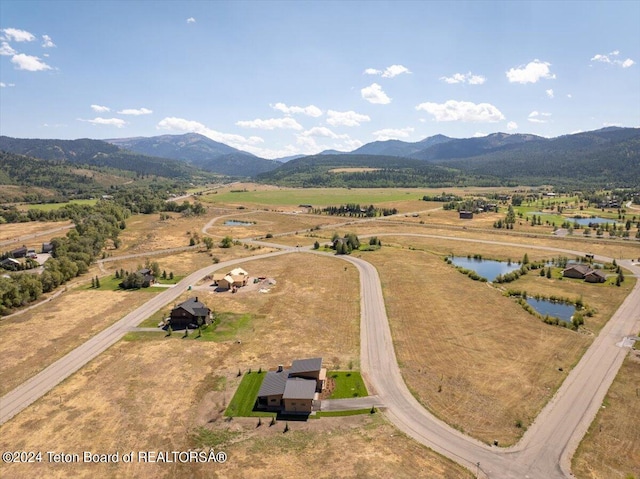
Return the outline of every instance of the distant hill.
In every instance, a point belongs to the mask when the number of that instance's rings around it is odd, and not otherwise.
[[[130,171],[140,175],[150,175],[171,178],[187,179],[199,174],[196,168],[175,160],[148,156],[123,150],[115,145],[99,140],[86,139],[70,140],[44,139],[22,139],[0,136],[0,151],[24,155],[35,158],[72,164],[114,168],[119,170]]]
[[[453,141],[454,139],[441,135],[436,135],[424,139],[418,142],[406,142],[399,140],[395,140],[377,141],[366,144],[352,152],[355,154],[378,155],[405,157],[415,157],[416,154],[432,146]]]
[[[165,135],[150,137],[143,137],[111,139],[105,141],[130,151],[142,154],[182,161],[207,171],[232,176],[251,176],[274,169],[279,166],[279,162],[264,159],[213,140],[205,136],[195,133],[189,133],[180,135]]]

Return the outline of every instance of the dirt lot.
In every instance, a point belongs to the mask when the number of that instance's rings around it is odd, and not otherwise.
[[[582,442],[573,460],[573,472],[579,479],[610,479],[640,477],[640,430],[637,419],[640,415],[640,351],[633,351],[625,361],[612,385],[596,418]]]

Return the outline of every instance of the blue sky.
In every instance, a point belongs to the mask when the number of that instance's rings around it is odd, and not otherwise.
[[[350,2],[58,1],[0,1],[0,134],[24,138],[100,139],[194,132],[266,158],[316,153],[325,149],[351,150],[374,140],[397,139],[413,142],[437,134],[463,138],[496,132],[529,133],[550,137],[614,125],[640,128],[640,2]]]

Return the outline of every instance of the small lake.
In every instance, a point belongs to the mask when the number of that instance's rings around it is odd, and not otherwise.
[[[587,226],[590,224],[603,224],[607,223],[612,224],[616,224],[617,222],[615,219],[598,217],[592,218],[570,218],[569,221],[571,222],[575,222],[582,226]]]
[[[493,281],[497,276],[509,273],[520,268],[520,264],[516,262],[510,263],[492,260],[478,259],[463,257],[452,257],[451,260],[454,265],[470,270],[474,271],[479,275],[485,278],[489,281]]]
[[[555,317],[566,322],[571,322],[571,319],[575,312],[575,307],[573,304],[569,304],[554,302],[543,299],[538,300],[530,297],[526,299],[527,303],[543,316],[547,315],[550,317]]]
[[[251,226],[255,223],[251,222],[246,222],[235,220],[226,220],[224,224],[224,225],[229,226]]]

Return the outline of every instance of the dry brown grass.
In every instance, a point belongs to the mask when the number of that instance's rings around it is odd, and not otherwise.
[[[41,222],[11,223],[0,225],[0,241],[6,241],[55,229],[70,225],[71,221],[62,221],[58,222]],[[23,243],[28,247],[36,249],[36,251],[40,251],[43,242],[46,242],[50,239],[45,236],[41,236],[34,239],[28,239]],[[66,235],[66,231],[59,231],[52,234],[51,238],[58,236],[62,236]],[[7,246],[6,249],[14,249],[13,247]]]
[[[548,326],[528,314],[518,305],[487,284],[472,281],[444,262],[440,256],[423,252],[384,248],[365,257],[377,267],[380,274],[397,355],[405,381],[414,394],[435,414],[468,434],[487,442],[498,440],[502,444],[514,443],[523,431],[515,426],[520,420],[526,428],[565,378],[567,370],[576,362],[590,342],[589,337],[560,328]],[[566,372],[558,372],[560,366]]]
[[[468,472],[408,439],[379,417],[325,418],[304,423],[290,423],[291,432],[284,435],[282,422],[270,428],[267,421],[258,429],[256,419],[224,421],[221,414],[238,381],[233,370],[238,347],[228,344],[173,341],[127,342],[119,343],[19,416],[1,427],[0,447],[4,450],[35,450],[77,453],[87,450],[99,453],[139,451],[185,451],[196,446],[191,437],[196,427],[203,426],[218,432],[232,431],[232,442],[214,448],[228,453],[226,464],[51,464],[3,465],[3,475],[14,478],[113,477],[165,478],[224,477],[300,477],[309,474],[320,477],[420,477],[471,478]]]
[[[572,469],[576,477],[583,479],[613,479],[635,477],[640,477],[640,430],[637,419],[640,415],[640,351],[631,352],[623,364],[604,401],[604,406],[599,412],[574,456]]]
[[[358,476],[375,477],[472,477],[468,472],[405,437],[379,416],[330,418],[290,424],[291,431],[284,436],[283,425],[256,427],[257,419],[237,419],[225,423],[222,414],[238,383],[236,370],[287,364],[295,357],[323,355],[328,366],[342,365],[359,356],[359,289],[356,270],[328,258],[300,253],[273,259],[258,260],[242,266],[253,274],[263,274],[276,279],[277,283],[268,294],[248,292],[214,294],[202,290],[192,291],[217,311],[249,312],[255,315],[250,325],[238,333],[239,345],[233,340],[223,343],[203,342],[136,333],[137,341],[119,342],[51,392],[0,428],[0,449],[5,450],[35,450],[77,453],[88,450],[98,453],[141,451],[184,451],[195,446],[192,436],[195,428],[203,426],[218,432],[233,431],[232,442],[215,448],[227,452],[229,458],[226,464],[189,465],[169,464],[57,464],[3,465],[3,473],[12,478],[38,477],[299,477],[310,474],[320,477]]]
[[[78,289],[70,289],[41,307],[26,312],[16,317],[0,321],[0,348],[3,358],[0,362],[0,395],[4,394],[26,380],[125,315],[129,311],[149,300],[150,294],[137,292],[115,292]]]

